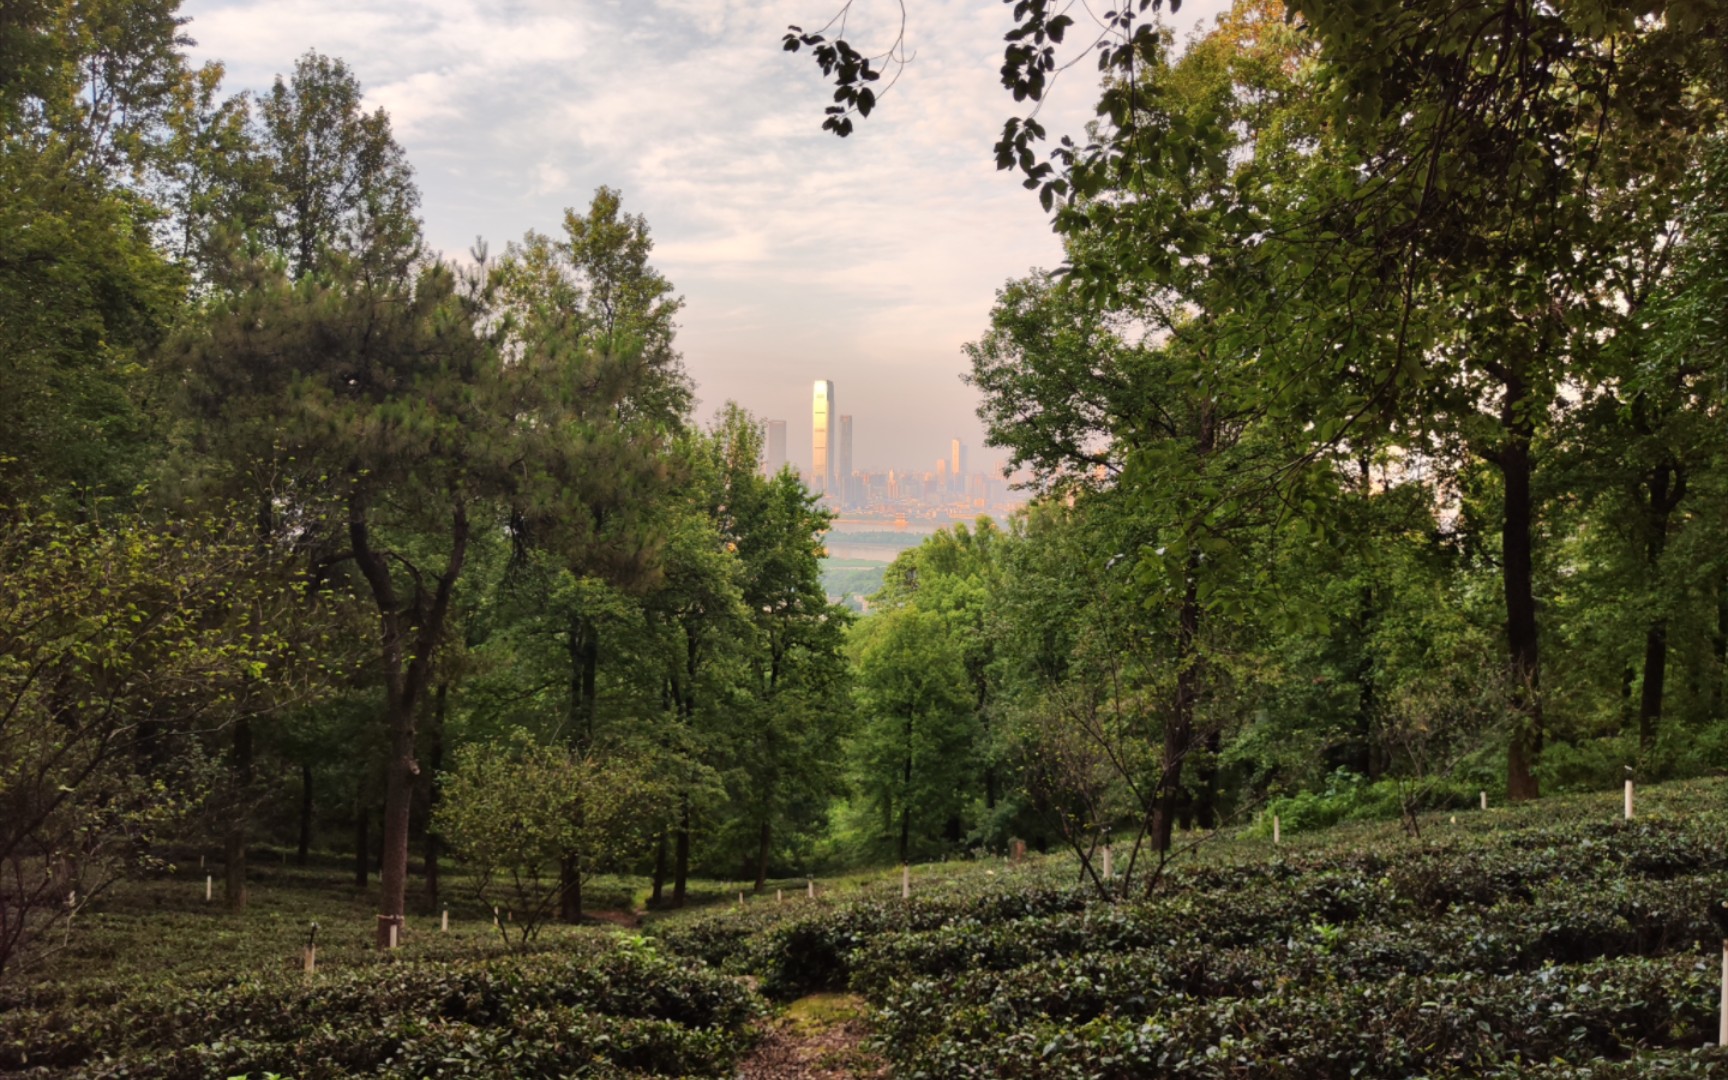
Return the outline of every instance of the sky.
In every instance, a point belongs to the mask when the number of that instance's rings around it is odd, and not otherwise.
[[[223,61],[229,91],[263,90],[309,48],[344,59],[362,82],[368,105],[384,107],[417,173],[427,239],[446,256],[462,256],[481,238],[496,252],[529,230],[556,232],[565,207],[585,208],[600,184],[621,190],[626,211],[644,214],[655,237],[654,263],[685,299],[678,338],[705,420],[730,398],[760,417],[788,420],[788,457],[806,469],[810,459],[812,382],[833,379],[839,412],[853,416],[855,467],[931,469],[955,436],[968,443],[974,468],[992,466],[1001,452],[986,449],[961,346],[984,333],[996,290],[1010,279],[1060,262],[1060,247],[1034,194],[994,166],[992,148],[1005,119],[1020,110],[998,83],[1002,34],[1013,24],[1000,0],[907,0],[908,63],[898,83],[846,140],[819,129],[831,91],[807,54],[786,55],[779,42],[789,23],[815,30],[841,7],[832,0],[186,0],[194,59]],[[1096,97],[1095,64],[1084,59],[1061,78],[1039,116],[1052,135],[1080,134]],[[866,52],[891,43],[901,10],[894,0],[854,0],[847,37]],[[1180,32],[1220,11],[1223,0],[1189,0],[1174,21]]]

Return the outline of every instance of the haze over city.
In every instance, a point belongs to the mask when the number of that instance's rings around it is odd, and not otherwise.
[[[461,256],[482,236],[496,253],[527,230],[554,231],[565,207],[583,207],[602,183],[622,190],[626,211],[644,214],[655,232],[654,261],[686,299],[678,340],[706,416],[731,398],[761,418],[785,418],[793,463],[809,465],[811,381],[832,378],[857,422],[856,459],[877,468],[930,467],[958,436],[988,462],[961,346],[983,334],[995,291],[1008,277],[1060,262],[1060,248],[1032,194],[994,167],[990,148],[1016,104],[999,84],[1002,5],[971,0],[919,0],[908,7],[909,66],[869,121],[845,141],[819,130],[827,89],[807,56],[782,53],[779,40],[789,23],[816,28],[839,6],[827,0],[658,0],[648,3],[433,0],[408,5],[362,0],[195,0],[184,7],[195,58],[224,61],[229,91],[265,88],[309,47],[346,60],[362,82],[368,104],[384,107],[416,170],[428,242],[448,256]],[[1039,115],[1053,135],[1081,132],[1096,97],[1089,63],[1073,70]],[[875,0],[853,10],[849,32],[861,44],[890,41],[898,5]],[[1172,21],[1183,32],[1222,10],[1218,0],[1190,1]]]

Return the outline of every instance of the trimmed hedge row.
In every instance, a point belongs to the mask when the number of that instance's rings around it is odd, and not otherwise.
[[[1698,957],[1664,957],[1540,969],[1512,975],[1399,976],[1377,983],[1331,982],[1299,989],[1267,984],[1254,996],[1194,999],[1176,994],[1154,1003],[1147,1016],[1101,1015],[1081,1023],[1064,1016],[1002,1016],[989,1004],[945,1008],[937,1033],[911,1017],[911,1002],[939,999],[918,983],[880,1011],[880,1047],[903,1077],[1092,1078],[1320,1078],[1370,1076],[1474,1076],[1536,1062],[1583,1063],[1624,1058],[1636,1050],[1692,1045],[1714,1032],[1717,966]]]
[[[104,1001],[67,1001],[45,1009],[18,1008],[0,1016],[0,1072],[47,1076],[130,1077],[226,1076],[271,1071],[306,1080],[360,1073],[409,1076],[550,1076],[639,1072],[672,1075],[725,1075],[747,1044],[746,1025],[757,1013],[756,998],[735,979],[645,949],[624,947],[484,962],[399,964],[322,976],[311,988],[292,980],[238,981],[203,987],[163,987]]]
[[[874,1005],[879,1049],[908,1077],[1547,1077],[1559,1080],[1728,1076],[1728,1055],[1706,1044],[1714,1037],[1720,932],[1706,913],[1728,895],[1728,785],[1708,781],[1662,789],[1662,810],[1629,823],[1606,811],[1607,798],[1563,800],[1433,824],[1417,842],[1386,829],[1347,828],[1294,845],[1223,843],[1192,864],[1172,868],[1153,895],[1106,903],[1074,884],[1072,864],[1055,861],[990,877],[973,874],[905,901],[883,892],[850,903],[803,904],[667,928],[668,943],[760,977],[764,992],[784,998],[815,991],[856,990]]]

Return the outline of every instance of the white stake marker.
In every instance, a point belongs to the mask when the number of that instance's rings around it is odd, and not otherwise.
[[[776,889],[776,895],[777,903],[784,903],[784,896],[783,889]]]
[[[213,898],[213,875],[207,875],[206,884],[206,893],[205,898],[206,902],[210,902]]]
[[[738,892],[738,904],[741,908],[745,902],[745,895],[743,891]]]
[[[1273,840],[1275,845],[1281,844],[1281,821],[1279,815],[1274,816]]]
[[[1488,809],[1488,802],[1486,792],[1486,790],[1479,791],[1480,809],[1484,811]]]
[[[388,947],[395,950],[399,945],[399,937],[400,923],[393,921],[389,924],[388,937]]]
[[[1110,846],[1107,844],[1102,847],[1102,872],[1106,881],[1113,880],[1113,864],[1112,851]]]
[[[909,865],[903,863],[902,870],[902,899],[909,899],[910,895]]]
[[[441,919],[440,932],[448,932],[449,920],[448,909],[446,905],[441,912]]]
[[[1728,938],[1723,941],[1723,967],[1721,1001],[1721,1009],[1718,1046],[1728,1046]]]
[[[809,898],[814,899],[816,894],[813,879],[807,879],[807,892]]]
[[[1627,821],[1634,817],[1634,785],[1632,779],[1626,779],[1624,789],[1624,817]]]
[[[315,945],[308,945],[305,949],[303,955],[303,969],[305,974],[309,976],[315,974],[316,960],[316,949]]]

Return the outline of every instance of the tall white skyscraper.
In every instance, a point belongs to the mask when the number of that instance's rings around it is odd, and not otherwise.
[[[839,497],[842,505],[850,505],[856,501],[853,490],[852,431],[852,415],[840,415],[839,421],[838,464],[836,493]]]
[[[777,475],[787,463],[786,448],[787,421],[783,420],[770,420],[766,424],[765,469],[768,476]]]
[[[836,450],[838,449],[834,424],[836,419],[834,383],[830,380],[815,380],[813,396],[813,431],[812,482],[817,491],[838,496]]]
[[[952,489],[963,492],[965,488],[967,469],[967,447],[956,437],[951,442],[951,451],[949,465],[949,482]]]

